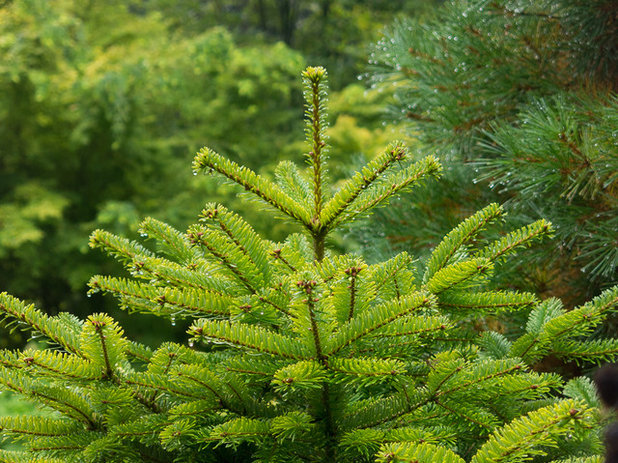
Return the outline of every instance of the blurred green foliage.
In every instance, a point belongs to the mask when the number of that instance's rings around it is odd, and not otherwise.
[[[287,0],[230,0],[220,1],[198,0],[145,0],[138,10],[143,12],[153,9],[161,12],[166,19],[170,21],[173,29],[185,34],[189,34],[223,24],[237,37],[240,43],[252,43],[257,40],[280,41],[297,50],[311,63],[318,63],[338,72],[331,72],[331,88],[338,90],[357,78],[366,68],[368,45],[379,38],[384,25],[390,23],[394,17],[402,15],[421,17],[431,12],[439,0],[318,0],[311,1]]]

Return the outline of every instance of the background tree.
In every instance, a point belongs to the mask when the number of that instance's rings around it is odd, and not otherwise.
[[[396,86],[395,117],[407,120],[412,133],[424,144],[422,151],[436,152],[449,163],[443,195],[432,190],[424,200],[409,201],[397,211],[387,210],[373,222],[388,237],[392,246],[420,249],[427,244],[427,236],[439,236],[479,201],[495,200],[507,204],[513,224],[541,216],[551,219],[556,226],[556,240],[548,244],[541,260],[517,268],[520,287],[534,288],[545,293],[563,295],[571,304],[617,281],[618,245],[615,232],[618,227],[618,158],[616,144],[618,61],[617,6],[612,0],[510,1],[453,1],[441,8],[436,20],[424,24],[411,20],[396,22],[374,49],[372,78],[379,84]],[[431,220],[419,222],[416,210],[436,211]]]
[[[144,10],[158,10],[172,22],[172,27],[187,34],[218,25],[225,25],[238,39],[240,43],[253,42],[258,38],[268,41],[282,41],[290,47],[299,51],[308,61],[339,69],[341,73],[332,84],[335,90],[339,90],[355,80],[359,74],[366,70],[367,48],[372,40],[377,40],[383,27],[398,15],[404,14],[416,16],[425,16],[441,1],[431,0],[400,1],[372,0],[360,2],[356,0],[325,0],[309,1],[287,0],[254,0],[250,1],[234,0],[221,1],[203,0],[148,0],[142,3]]]

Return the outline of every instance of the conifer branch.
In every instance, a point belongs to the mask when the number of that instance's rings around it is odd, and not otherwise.
[[[490,260],[485,258],[475,258],[465,261],[459,262],[443,268],[434,274],[426,284],[428,290],[435,294],[441,293],[456,287],[463,287],[475,277],[484,273],[488,270],[492,268],[492,264]]]
[[[389,145],[385,151],[371,161],[343,185],[339,191],[328,202],[325,207],[321,218],[321,222],[326,225],[330,223],[341,214],[357,199],[359,195],[377,180],[383,173],[397,162],[406,159],[408,154],[406,149],[400,142]]]
[[[430,295],[423,292],[418,292],[394,301],[376,306],[354,317],[345,324],[341,326],[334,336],[328,347],[327,354],[331,355],[335,354],[345,347],[383,327],[397,319],[423,308],[432,306],[436,300]]]
[[[229,404],[223,395],[219,392],[217,388],[198,378],[190,374],[186,371],[176,371],[175,373],[178,377],[185,378],[203,387],[212,393],[218,399],[221,404],[227,408],[230,408]]]
[[[86,361],[78,356],[55,351],[45,350],[33,350],[35,351],[25,352],[21,360],[27,367],[35,367],[49,373],[53,376],[60,376],[73,379],[82,380],[94,380],[103,378],[102,373],[95,368],[91,362]]]
[[[383,424],[392,421],[417,409],[428,402],[426,391],[420,389],[415,391],[413,395],[407,393],[401,392],[377,399],[370,400],[365,404],[357,404],[355,410],[350,412],[344,416],[346,425],[346,429],[365,429]]]
[[[66,451],[67,450],[71,451],[82,450],[84,446],[70,445],[58,445],[56,446],[33,446],[32,445],[31,450],[39,452],[45,452],[62,450]]]
[[[398,298],[399,296],[399,290],[397,281],[397,277],[402,271],[407,269],[412,262],[412,259],[405,251],[385,262],[372,266],[372,278],[375,282],[376,287],[376,291],[380,292],[385,285],[392,280]],[[412,279],[413,275],[410,275],[409,279]]]
[[[424,277],[424,281],[428,281],[435,273],[444,267],[458,250],[467,242],[484,229],[486,225],[504,215],[502,207],[497,204],[493,203],[466,219],[450,232],[446,236],[434,250],[430,257]]]
[[[174,395],[187,397],[200,400],[205,398],[204,396],[195,394],[191,392],[172,387],[167,384],[162,384],[158,382],[149,380],[149,378],[143,374],[133,373],[132,374],[126,375],[122,378],[122,382],[128,385],[138,386],[150,389],[156,389]]]
[[[173,259],[184,264],[189,264],[195,261],[197,257],[196,253],[188,239],[184,234],[165,223],[148,216],[140,225],[140,234],[157,240],[163,252]]]
[[[89,430],[96,429],[97,423],[91,414],[81,409],[69,400],[65,400],[59,397],[54,397],[51,393],[47,393],[35,390],[31,390],[30,394],[35,397],[41,399],[52,407],[57,409],[57,410],[66,414],[69,409],[76,413],[73,417],[86,424]]]
[[[443,332],[453,325],[448,318],[440,316],[431,316],[423,315],[421,316],[409,316],[392,322],[380,329],[372,336],[379,337],[394,337],[427,335],[432,333]]]
[[[524,293],[497,291],[489,291],[480,293],[455,292],[451,292],[441,295],[439,303],[441,307],[462,311],[473,310],[476,314],[485,313],[489,309],[493,313],[514,310],[519,310],[531,307],[538,301],[532,293]]]
[[[317,283],[313,280],[309,281],[299,281],[297,284],[304,292],[306,296],[306,301],[311,327],[316,357],[323,366],[328,367],[327,359],[323,352],[318,325],[314,308],[315,300],[313,294],[313,290]],[[327,436],[326,448],[327,458],[334,459],[334,444],[336,433],[335,425],[333,419],[330,401],[330,388],[327,382],[323,382],[321,390],[321,400],[325,415],[325,424]]]
[[[316,318],[315,309],[315,304],[316,300],[313,295],[313,290],[317,284],[315,280],[309,281],[301,281],[297,282],[297,286],[302,289],[306,296],[305,302],[306,302],[314,345],[317,359],[321,362],[325,360],[322,349],[320,335]]]
[[[80,428],[76,423],[65,419],[61,419],[44,417],[19,416],[17,417],[0,417],[0,431],[18,434],[37,436],[67,436],[74,432]]]
[[[195,226],[187,232],[187,234],[191,242],[207,249],[211,255],[224,265],[245,288],[251,293],[255,294],[257,290],[252,281],[238,266],[241,262],[225,252],[224,245],[219,247],[216,238],[213,234],[202,228]]]
[[[135,242],[127,239],[116,236],[109,232],[98,229],[93,231],[90,237],[89,244],[90,248],[99,248],[103,250],[107,253],[115,257],[122,263],[129,263],[139,257],[153,257],[154,255],[151,251],[147,249]]]
[[[165,377],[169,371],[176,357],[177,357],[176,354],[169,353],[168,358],[166,364],[163,369],[162,373]],[[155,405],[155,401],[158,394],[157,390],[155,390],[151,396],[148,401],[151,407]]]
[[[473,417],[461,412],[461,410],[456,407],[450,407],[443,402],[436,398],[432,401],[440,407],[443,408],[454,415],[459,416],[465,420],[475,424],[480,427],[490,432],[492,428],[488,425],[478,420]]]
[[[264,283],[269,282],[270,269],[267,258],[266,247],[263,241],[255,232],[248,223],[243,220],[237,215],[230,212],[224,206],[216,204],[209,204],[201,211],[200,218],[201,222],[216,228],[222,232],[258,270],[259,274],[262,275]]]
[[[110,317],[104,314],[94,314],[89,316],[82,330],[80,346],[83,352],[85,358],[102,371],[103,379],[117,380],[114,369],[116,364],[122,364],[126,360],[125,353],[128,342],[123,336],[123,331]]]
[[[279,312],[281,313],[289,316],[290,314],[289,310],[279,305],[270,299],[265,296],[261,295],[257,295],[259,301],[269,305]]]
[[[433,395],[436,398],[447,395],[462,389],[468,388],[484,381],[488,381],[495,378],[509,374],[522,369],[522,364],[517,364],[498,371],[491,371],[479,377],[474,377],[469,380],[456,385],[446,390],[437,390],[437,393]],[[498,362],[496,366],[501,366],[502,362]],[[475,373],[474,371],[469,373]]]
[[[240,286],[234,282],[226,275],[219,274],[216,278],[210,274],[215,272],[217,267],[214,265],[201,265],[196,269],[188,269],[173,262],[154,258],[144,258],[133,261],[133,275],[147,280],[156,279],[161,285],[173,286],[181,288],[191,287],[199,290],[212,291],[222,293],[226,292],[233,293]]]
[[[612,362],[618,355],[618,339],[608,339],[606,340],[596,340],[583,342],[571,341],[564,343],[558,343],[551,351],[554,355],[581,363],[587,362],[591,363],[604,362]]]
[[[405,463],[465,463],[463,459],[456,454],[451,450],[444,447],[425,442],[424,439],[417,442],[400,442],[385,444],[380,448],[380,452],[376,455],[378,463],[392,463],[396,462]]]
[[[98,336],[101,344],[101,350],[103,355],[105,370],[103,374],[104,378],[113,379],[113,369],[110,363],[108,352],[106,344],[106,338],[103,333],[103,329],[105,325],[105,322],[97,320],[91,320],[92,325],[93,325]]]
[[[311,221],[305,210],[285,193],[275,184],[265,179],[246,167],[241,167],[234,162],[226,159],[208,148],[203,148],[196,154],[193,164],[193,171],[196,173],[200,171],[208,170],[216,172],[240,186],[247,191],[252,193],[267,204],[275,208],[286,215],[310,227]]]
[[[42,334],[68,351],[78,355],[82,355],[79,348],[79,341],[73,332],[65,328],[58,320],[48,316],[35,308],[33,304],[27,305],[18,299],[11,296],[4,292],[0,293],[0,310],[10,316],[28,325],[34,330]]]
[[[202,316],[206,315],[221,316],[229,315],[229,308],[238,302],[227,294],[213,290],[198,290],[191,288],[182,288],[159,287],[121,278],[106,277],[98,275],[91,278],[89,284],[91,292],[100,291],[111,293],[126,300],[128,304],[143,302],[141,306],[150,312],[157,314],[179,313],[186,312],[194,316]],[[170,306],[170,310],[163,309]]]
[[[499,240],[482,249],[475,254],[479,257],[484,257],[489,259],[493,262],[502,257],[513,252],[517,248],[531,245],[533,241],[542,239],[552,234],[552,225],[547,220],[541,219],[529,225],[508,234]]]
[[[336,196],[329,201],[327,207],[332,204],[334,210],[323,223],[331,230],[380,205],[385,203],[391,198],[410,187],[420,183],[420,181],[428,177],[439,177],[442,168],[437,158],[433,156],[429,156],[402,170],[384,178],[378,183],[364,189],[361,184],[362,194],[354,195],[354,186],[350,185],[351,191],[346,196],[345,184],[341,191],[342,195],[339,199],[343,204],[342,210],[339,203],[334,203]],[[363,174],[355,174],[359,177],[358,181],[362,182]],[[352,181],[358,177],[353,177]]]
[[[127,346],[126,350],[126,354],[136,359],[146,362],[151,358],[152,354],[152,350],[144,345],[131,341],[130,341]]]
[[[323,196],[325,155],[324,150],[326,145],[323,139],[326,126],[325,101],[326,96],[325,89],[327,74],[325,69],[321,67],[308,67],[302,74],[305,87],[304,94],[307,106],[306,111],[306,133],[311,149],[308,155],[308,159],[313,172],[312,176],[314,205],[310,228],[314,232],[319,230],[323,227],[321,214],[324,200]]]
[[[0,449],[0,462],[3,463],[64,463],[67,461],[50,457],[42,457],[38,458],[34,457],[31,457],[29,453],[22,451],[17,451]]]
[[[396,297],[398,300],[401,296],[401,293],[398,282],[396,277],[394,277],[393,280],[395,291]]]
[[[211,339],[217,342],[224,342],[236,346],[242,346],[260,352],[268,353],[286,358],[297,359],[303,359],[309,356],[306,347],[298,344],[294,338],[276,333],[261,327],[249,325],[244,323],[214,320],[200,319],[193,324],[189,330],[188,333],[198,339],[200,338]]]
[[[554,445],[559,436],[571,431],[578,421],[583,422],[590,420],[590,411],[583,404],[570,400],[566,400],[556,404],[534,411],[525,416],[515,420],[504,428],[495,431],[488,441],[483,445],[472,459],[470,463],[480,463],[489,460],[497,463],[513,461],[513,459],[541,454],[538,445]]]
[[[271,251],[269,254],[271,256],[285,264],[293,273],[297,272],[297,269],[287,260],[282,256],[282,249],[278,248]]]
[[[349,310],[347,320],[349,321],[354,315],[356,295],[357,288],[356,287],[356,280],[358,275],[362,269],[361,267],[350,267],[343,272],[349,277],[349,283],[350,295]]]

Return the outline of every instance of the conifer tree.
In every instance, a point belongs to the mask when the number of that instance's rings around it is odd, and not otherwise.
[[[388,209],[375,223],[390,222],[383,232],[396,241],[423,247],[428,234],[441,235],[471,206],[452,199],[463,197],[482,203],[488,200],[506,203],[516,224],[546,216],[556,225],[556,240],[547,247],[542,261],[519,270],[541,290],[548,288],[555,294],[563,294],[573,303],[577,295],[594,294],[618,281],[618,208],[617,181],[618,163],[617,140],[618,106],[616,95],[618,76],[618,4],[612,0],[456,0],[446,3],[435,20],[425,23],[407,19],[394,24],[376,47],[371,57],[374,82],[396,86],[395,118],[405,119],[428,151],[450,160],[444,193],[433,191],[423,199],[415,198],[413,208],[440,210],[441,227],[428,228],[404,206],[398,216]]]
[[[543,219],[489,241],[484,231],[503,218],[504,209],[493,203],[469,217],[444,237],[418,273],[412,256],[404,252],[387,261],[369,266],[360,255],[338,255],[327,249],[328,234],[440,172],[441,166],[433,156],[412,163],[403,144],[394,143],[332,193],[327,182],[326,108],[325,69],[315,66],[304,71],[308,149],[306,170],[284,161],[272,181],[205,148],[196,155],[192,169],[225,178],[277,214],[298,224],[304,230],[277,244],[261,237],[240,217],[220,204],[208,204],[184,234],[151,217],[142,222],[141,233],[156,242],[156,250],[99,229],[91,235],[91,244],[124,262],[132,277],[93,276],[90,291],[114,294],[125,309],[191,321],[188,345],[166,342],[154,350],[126,339],[121,328],[106,314],[95,314],[82,321],[67,313],[51,317],[3,292],[0,296],[0,310],[9,318],[49,340],[49,350],[0,351],[0,385],[43,406],[50,412],[40,417],[0,417],[2,434],[23,443],[22,451],[0,451],[1,462],[354,462],[489,463],[525,461],[599,463],[601,451],[599,406],[591,380],[581,377],[568,380],[555,373],[540,372],[541,361],[551,355],[585,364],[616,358],[618,339],[593,339],[590,335],[618,304],[618,286],[576,309],[566,312],[558,299],[538,300],[533,294],[491,290],[491,280],[498,263],[552,232],[551,224]],[[495,314],[518,314],[528,318],[521,330],[502,334],[485,321]]]

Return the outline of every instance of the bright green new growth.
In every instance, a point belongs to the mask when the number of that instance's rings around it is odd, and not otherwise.
[[[309,68],[304,72],[307,106],[308,168],[304,171],[283,162],[275,183],[204,148],[194,159],[193,169],[223,176],[304,228],[305,233],[292,235],[281,244],[262,239],[242,219],[221,205],[207,204],[196,223],[184,234],[154,219],[145,219],[141,232],[157,242],[157,252],[104,231],[94,231],[90,242],[125,264],[133,278],[94,276],[90,291],[114,294],[126,309],[169,317],[193,319],[188,346],[166,342],[154,351],[125,339],[120,328],[107,315],[93,315],[83,322],[65,313],[52,318],[4,293],[0,295],[0,311],[52,341],[54,350],[0,353],[0,385],[42,405],[51,412],[44,417],[0,419],[3,434],[23,442],[24,451],[0,451],[1,462],[363,462],[484,463],[567,460],[593,462],[600,451],[598,405],[592,384],[584,377],[566,382],[558,375],[532,369],[549,355],[584,363],[615,359],[618,341],[587,338],[618,303],[618,287],[568,313],[557,300],[538,301],[533,294],[491,290],[490,277],[513,252],[552,232],[549,222],[540,221],[485,244],[482,231],[505,214],[500,206],[492,204],[463,222],[440,242],[417,278],[413,258],[404,252],[385,262],[369,266],[360,256],[337,255],[324,249],[328,233],[441,170],[433,156],[411,164],[404,146],[394,143],[331,196],[325,182],[325,69]],[[529,318],[522,334],[477,327],[488,317],[512,313]]]

